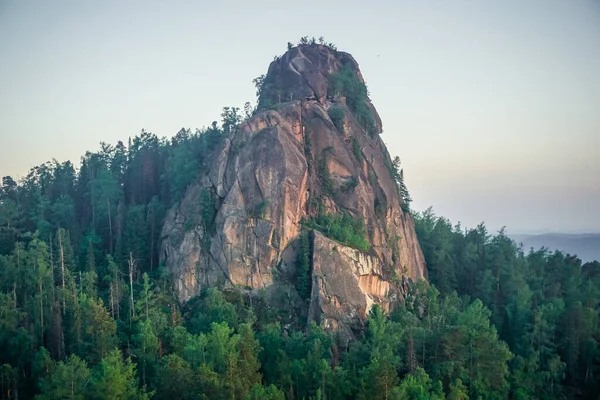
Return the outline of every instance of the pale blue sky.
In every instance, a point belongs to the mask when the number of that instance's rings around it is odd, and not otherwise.
[[[222,105],[242,106],[245,101],[254,99],[253,78],[265,72],[274,56],[284,52],[288,41],[296,42],[301,35],[322,36],[355,56],[368,83],[372,99],[384,122],[383,137],[392,155],[400,155],[416,210],[433,205],[437,213],[471,227],[484,220],[494,230],[505,224],[510,231],[550,230],[573,231],[600,231],[600,3],[596,0],[515,0],[307,1],[299,2],[269,1],[230,2],[168,1],[0,1],[0,175],[24,176],[29,168],[52,158],[76,161],[87,150],[96,150],[100,141],[114,143],[139,133],[142,127],[161,136],[172,136],[182,127],[201,127],[218,118]]]

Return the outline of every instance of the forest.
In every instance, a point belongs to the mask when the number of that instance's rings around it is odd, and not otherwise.
[[[173,294],[169,273],[159,261],[160,233],[164,216],[208,163],[212,152],[245,117],[238,108],[225,107],[221,122],[193,132],[184,128],[169,140],[144,131],[127,143],[101,144],[99,151],[85,153],[79,166],[54,160],[32,169],[24,179],[3,178],[0,190],[0,399],[371,399],[598,399],[600,395],[599,303],[600,297],[600,262],[583,263],[575,255],[521,248],[502,231],[490,234],[484,224],[466,229],[428,211],[412,213],[428,268],[429,282],[412,282],[405,297],[388,316],[375,305],[363,330],[349,343],[313,324],[270,306],[263,291],[250,292],[241,287],[209,288],[183,305]],[[368,250],[368,243],[333,228],[345,221],[363,233],[364,225],[348,216],[325,215],[306,223],[308,228],[329,224],[332,236]],[[200,195],[201,218],[208,227],[214,217],[214,201]],[[306,292],[307,279],[298,290]]]

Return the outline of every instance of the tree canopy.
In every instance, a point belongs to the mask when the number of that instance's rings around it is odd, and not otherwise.
[[[364,328],[350,343],[306,320],[289,317],[290,311],[273,308],[264,292],[233,287],[208,289],[182,306],[176,301],[168,273],[157,256],[165,211],[175,205],[211,160],[212,153],[243,119],[238,108],[224,108],[222,123],[192,132],[183,128],[170,141],[146,131],[124,143],[101,144],[99,151],[85,153],[78,168],[69,162],[49,162],[32,169],[21,182],[4,176],[0,190],[0,398],[73,399],[445,399],[596,399],[600,394],[600,262],[582,263],[574,254],[522,249],[502,231],[491,235],[483,224],[466,230],[429,210],[414,214],[415,228],[428,266],[429,282],[413,282],[389,314],[374,305]],[[350,215],[321,214],[304,222],[307,229],[318,229],[335,240],[368,251],[365,225]],[[338,89],[350,97],[349,107],[362,108],[367,89],[357,84],[351,70],[344,70],[337,78]],[[302,232],[297,286],[302,299],[308,299],[311,275],[307,232]],[[209,191],[200,193],[200,216],[207,230],[213,229],[214,201]],[[391,166],[404,204],[411,203],[398,159]]]

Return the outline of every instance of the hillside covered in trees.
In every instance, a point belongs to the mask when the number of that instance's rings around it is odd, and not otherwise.
[[[250,290],[240,285],[206,288],[183,304],[178,300],[171,272],[160,261],[161,232],[168,210],[181,201],[188,189],[212,161],[227,137],[256,112],[224,107],[220,122],[195,131],[182,130],[169,140],[144,131],[126,143],[102,144],[99,151],[86,153],[77,167],[70,162],[49,162],[35,168],[20,182],[4,176],[0,193],[0,399],[330,399],[597,399],[600,394],[600,321],[600,262],[582,263],[576,256],[543,250],[527,252],[503,233],[489,234],[484,225],[465,229],[430,211],[412,213],[398,160],[391,167],[406,214],[411,213],[427,266],[428,279],[407,283],[403,299],[396,299],[389,314],[374,304],[364,327],[351,342],[334,330],[324,329],[295,311],[268,301],[265,289]],[[353,248],[370,251],[363,221],[346,215],[321,214],[305,220],[303,235],[315,230]],[[297,283],[299,293],[309,292],[310,259],[301,257]],[[197,204],[202,221],[213,221],[215,209],[200,191]],[[300,248],[311,251],[306,236],[301,236]],[[348,151],[358,151],[352,140]]]

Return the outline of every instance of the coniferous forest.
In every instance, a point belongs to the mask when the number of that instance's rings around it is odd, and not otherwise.
[[[575,255],[522,249],[502,232],[488,232],[484,225],[466,229],[428,211],[413,214],[429,273],[429,282],[413,282],[405,298],[389,316],[374,306],[363,333],[348,344],[312,323],[294,317],[289,311],[271,308],[260,290],[250,293],[243,288],[208,289],[182,306],[174,296],[168,272],[159,261],[160,233],[166,210],[178,202],[187,187],[206,166],[212,151],[246,117],[236,108],[224,108],[221,123],[194,132],[183,129],[169,141],[146,131],[125,143],[101,144],[99,151],[85,153],[79,165],[54,160],[32,169],[20,182],[4,176],[0,193],[0,382],[2,399],[370,399],[598,399],[600,395],[599,301],[600,297],[600,262],[583,264]],[[210,202],[200,205],[202,217],[208,221],[215,216]]]

